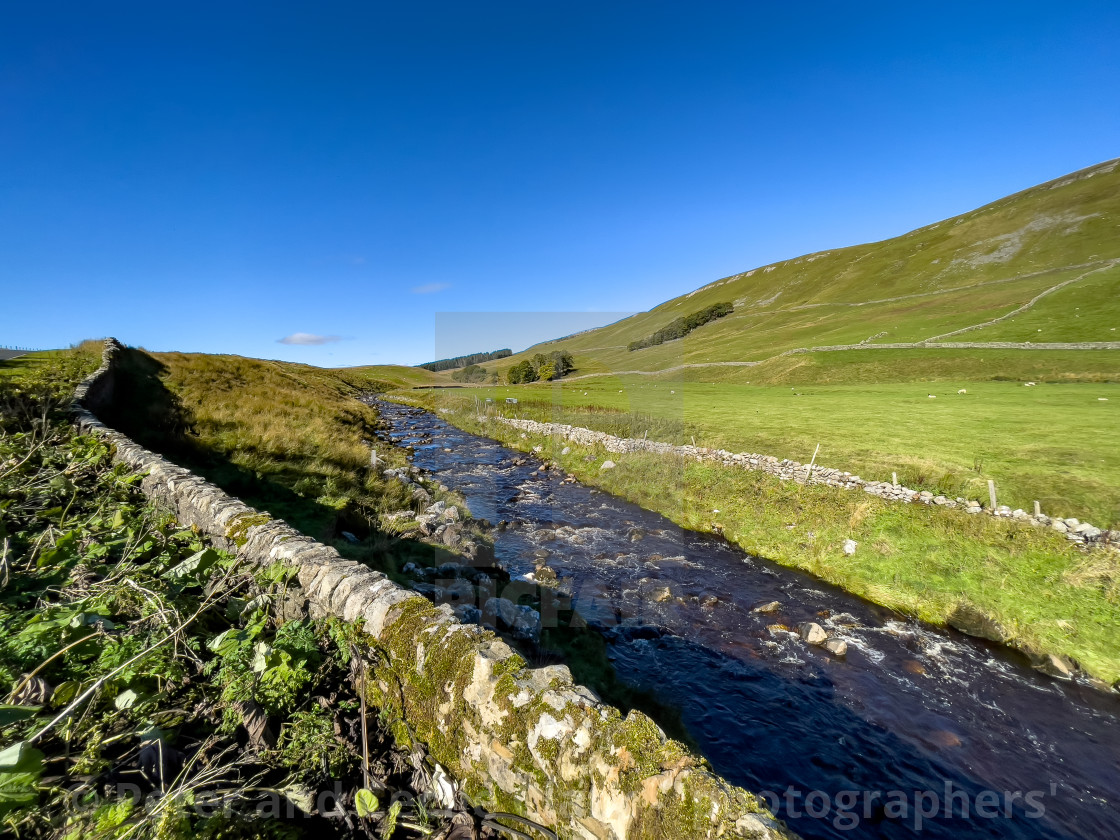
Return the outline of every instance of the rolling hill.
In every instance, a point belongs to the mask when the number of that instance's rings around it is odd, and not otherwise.
[[[694,381],[787,382],[902,381],[915,379],[1053,377],[1101,381],[1120,375],[1120,227],[1120,162],[1118,158],[1015,194],[960,216],[937,222],[890,240],[811,254],[735,274],[609,326],[538,345],[493,365],[500,372],[534,353],[563,349],[574,353],[579,375],[619,373],[661,374]],[[732,303],[735,313],[699,328],[682,339],[631,352],[626,347],[679,318],[720,302]],[[986,357],[961,343],[986,345],[996,352]],[[1110,349],[1068,348],[1063,344],[1113,344]],[[1018,344],[1022,347],[999,348],[996,343]]]

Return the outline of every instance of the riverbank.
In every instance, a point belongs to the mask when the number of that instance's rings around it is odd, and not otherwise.
[[[640,452],[614,455],[599,445],[584,445],[516,429],[480,413],[467,395],[399,393],[403,400],[432,409],[454,424],[526,452],[535,450],[580,480],[660,513],[686,528],[719,533],[748,552],[808,572],[874,602],[935,624],[950,626],[1008,644],[1032,656],[1039,666],[1062,677],[1080,670],[1098,689],[1120,680],[1120,647],[1112,630],[1120,619],[1120,555],[1106,550],[1087,554],[1072,547],[1062,533],[1022,526],[1017,522],[925,505],[903,505],[866,494],[780,481],[776,476],[681,457]]]

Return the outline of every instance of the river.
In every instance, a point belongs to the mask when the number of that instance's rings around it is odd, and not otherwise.
[[[763,794],[776,813],[805,838],[1083,838],[1089,840],[1120,838],[1120,702],[1116,697],[1039,674],[1020,656],[995,645],[913,621],[808,576],[747,554],[719,537],[682,529],[661,516],[552,472],[537,471],[540,462],[488,439],[462,431],[430,412],[393,403],[377,402],[393,443],[414,447],[413,463],[464,495],[473,516],[511,525],[494,533],[497,560],[515,578],[533,575],[543,563],[569,585],[577,611],[606,635],[619,677],[679,711],[685,727],[713,768],[731,782]],[[795,628],[810,620],[849,645],[843,658],[802,642]],[[776,612],[754,611],[777,600]]]

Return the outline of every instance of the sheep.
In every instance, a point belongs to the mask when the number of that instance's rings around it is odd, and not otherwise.
[[[967,390],[963,388],[958,390],[958,395],[963,395],[967,394]]]
[[[928,398],[933,399],[937,398],[936,397],[936,396],[932,394],[927,394]]]
[[[1028,382],[1024,383],[1024,387],[1032,387],[1036,386],[1036,382],[1030,381],[1032,382]]]

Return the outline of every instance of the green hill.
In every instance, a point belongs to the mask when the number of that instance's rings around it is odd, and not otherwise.
[[[848,362],[865,366],[872,351],[875,381],[923,379],[913,360],[930,359],[928,378],[976,377],[974,348],[891,348],[886,345],[995,342],[1070,343],[1120,342],[1120,158],[1037,186],[957,217],[938,222],[885,241],[807,255],[729,276],[614,324],[534,347],[495,365],[502,371],[531,354],[562,348],[574,353],[579,375],[630,372],[668,372],[685,379],[705,381],[857,381],[867,376],[843,371]],[[680,318],[721,302],[732,303],[735,313],[698,328],[682,339],[635,351],[626,348]],[[1085,349],[1059,364],[1064,377],[1098,380],[1119,372],[1115,352]],[[1031,376],[1053,373],[1043,349],[1001,354],[999,366],[987,369],[988,375]],[[860,350],[795,351],[861,344]]]
[[[727,277],[612,325],[539,345],[488,366],[502,371],[535,353],[564,349],[574,354],[576,371],[559,386],[549,383],[473,391],[470,398],[519,396],[522,413],[620,433],[761,453],[807,461],[820,443],[819,462],[861,474],[955,495],[985,498],[988,479],[996,481],[1003,501],[1028,510],[1036,499],[1048,511],[1108,525],[1120,525],[1120,450],[1104,444],[1120,432],[1120,165],[1120,160],[1104,163],[890,240],[804,256]],[[628,345],[718,303],[731,303],[734,312],[697,327],[682,338],[631,351]]]

